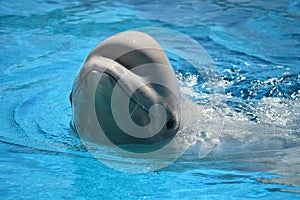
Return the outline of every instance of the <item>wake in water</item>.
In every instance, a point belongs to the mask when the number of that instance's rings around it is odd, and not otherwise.
[[[244,146],[249,148],[257,142],[266,142],[265,144],[261,144],[259,149],[258,146],[254,147],[257,150],[271,150],[288,148],[300,145],[299,135],[300,133],[300,90],[296,90],[299,88],[299,75],[297,78],[296,82],[289,82],[289,86],[293,84],[296,91],[291,94],[290,98],[282,97],[267,97],[265,96],[260,99],[255,98],[259,91],[249,90],[252,94],[244,98],[234,97],[231,92],[224,94],[208,94],[204,92],[196,92],[191,89],[198,83],[196,75],[189,75],[185,76],[179,74],[179,79],[182,86],[182,91],[200,105],[202,111],[199,117],[202,117],[208,119],[214,116],[208,113],[213,113],[220,118],[224,118],[224,126],[222,130],[221,138],[226,138],[230,137],[234,140],[238,141]],[[260,89],[270,85],[275,89],[279,87],[280,79],[272,78],[272,82],[263,82],[255,87]],[[210,100],[212,96],[215,101],[212,107]],[[214,123],[213,118],[210,123]],[[272,144],[272,141],[278,141]],[[242,94],[244,90],[240,90]],[[202,100],[206,98],[206,102]]]
[[[279,88],[282,78],[272,78],[271,81],[266,81],[256,85],[257,91],[252,90],[252,93],[244,98],[236,97],[232,96],[232,90],[225,94],[211,94],[201,91],[196,92],[192,88],[197,86],[199,82],[199,77],[194,74],[185,74],[177,73],[182,87],[182,92],[198,103],[198,111],[192,114],[194,119],[198,119],[193,124],[192,132],[186,132],[183,137],[183,142],[191,146],[189,152],[184,155],[180,160],[194,160],[199,151],[200,162],[225,161],[236,163],[233,168],[254,171],[265,171],[279,175],[280,178],[275,178],[271,180],[259,180],[263,182],[273,182],[297,186],[300,186],[299,178],[300,168],[300,161],[299,157],[300,149],[300,105],[299,74],[296,81],[288,82],[289,86],[295,89],[287,99],[286,94],[281,94],[281,97],[268,97],[256,98],[259,94],[258,89],[264,90],[266,87]],[[216,101],[210,102],[211,98]],[[192,109],[186,108],[190,110],[196,110]]]

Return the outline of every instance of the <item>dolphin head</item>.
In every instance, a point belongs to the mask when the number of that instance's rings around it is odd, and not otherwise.
[[[135,31],[127,31],[113,36],[105,40],[90,52],[73,86],[73,94],[71,96],[73,111],[75,125],[81,137],[86,138],[91,141],[102,142],[97,135],[99,130],[103,131],[109,140],[115,144],[151,144],[169,141],[173,138],[180,129],[181,121],[181,101],[176,77],[167,57],[163,50],[156,40],[147,34]],[[96,114],[94,120],[94,115],[90,113],[93,108],[83,101],[93,103]],[[92,124],[96,122],[100,123],[94,128]]]

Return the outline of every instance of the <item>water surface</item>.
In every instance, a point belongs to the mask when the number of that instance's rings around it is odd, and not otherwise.
[[[133,1],[127,0],[115,1],[0,1],[0,8],[0,102],[1,107],[0,118],[0,197],[7,199],[23,198],[28,199],[52,198],[105,199],[244,199],[295,199],[299,197],[300,183],[300,61],[300,2],[296,0],[262,1],[239,0],[175,1]],[[198,159],[199,142],[191,134],[187,141],[192,144],[192,148],[176,162],[166,168],[152,173],[134,174],[113,170],[92,157],[70,128],[71,110],[68,98],[74,79],[85,58],[91,49],[104,39],[121,31],[149,26],[167,28],[181,32],[193,38],[206,49],[215,62],[224,82],[225,92],[218,94],[226,103],[216,107],[214,112],[221,112],[229,118],[217,146],[206,158]],[[180,84],[191,90],[190,96],[201,105],[211,98],[200,74],[177,55],[167,53],[175,70]]]

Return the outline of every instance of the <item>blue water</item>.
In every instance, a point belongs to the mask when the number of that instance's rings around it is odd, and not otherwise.
[[[300,0],[265,1],[261,0],[240,0],[174,1],[132,1],[128,0],[114,1],[11,1],[0,1],[0,123],[0,199],[7,199],[135,199],[296,199],[300,197],[300,28]],[[225,83],[225,92],[218,94],[225,99],[225,105],[218,105],[213,112],[220,110],[225,113],[229,120],[217,146],[207,157],[200,159],[193,146],[179,159],[168,167],[152,172],[138,174],[119,171],[113,169],[101,163],[90,154],[68,126],[72,114],[68,98],[75,77],[89,51],[105,38],[121,31],[151,26],[165,28],[178,31],[191,37],[204,47],[213,59]],[[203,82],[199,73],[178,56],[168,53],[169,57],[178,77],[179,83],[192,91],[192,99],[200,104],[211,97],[209,92],[202,88]]]

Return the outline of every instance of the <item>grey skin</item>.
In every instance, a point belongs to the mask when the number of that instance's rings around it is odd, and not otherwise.
[[[149,144],[166,143],[172,139],[180,129],[181,121],[181,102],[178,85],[174,72],[165,53],[157,41],[150,36],[144,33],[136,31],[127,31],[115,35],[105,40],[93,49],[88,56],[74,83],[72,92],[70,98],[72,104],[74,124],[76,128],[80,126],[83,131],[80,116],[84,109],[75,109],[76,105],[82,103],[77,91],[84,80],[92,71],[98,73],[100,78],[96,86],[96,91],[94,97],[97,120],[101,128],[109,140],[116,145],[131,144]],[[156,134],[146,138],[141,132],[141,137],[126,133],[116,122],[112,110],[112,105],[118,109],[118,101],[112,101],[112,95],[115,87],[120,87],[121,91],[117,96],[121,101],[123,96],[130,98],[128,106],[131,120],[137,125],[141,127],[147,126],[151,121],[155,124],[156,117],[151,115],[150,108],[155,104],[159,104],[164,107],[166,115],[162,126]],[[95,133],[77,133],[83,138],[98,143],[102,143],[101,139],[96,139]],[[135,70],[142,66],[145,70]],[[152,75],[148,75],[151,71],[155,71]],[[157,119],[158,124],[162,119]],[[125,73],[128,76],[122,78]],[[120,110],[120,116],[124,115]]]

